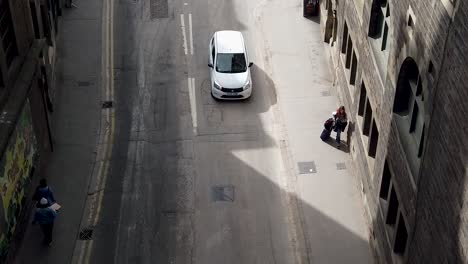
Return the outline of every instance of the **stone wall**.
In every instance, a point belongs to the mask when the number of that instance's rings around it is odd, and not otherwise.
[[[467,254],[467,224],[460,220],[461,205],[467,202],[465,171],[467,161],[466,122],[458,129],[447,129],[460,127],[453,113],[460,113],[463,118],[467,110],[467,89],[460,80],[466,75],[467,56],[462,53],[468,51],[467,34],[468,17],[466,4],[459,4],[453,24],[451,15],[440,1],[388,0],[390,13],[389,40],[387,46],[387,57],[381,57],[368,36],[372,1],[366,1],[362,13],[357,8],[353,1],[333,1],[333,8],[337,10],[338,28],[338,39],[331,49],[331,62],[339,100],[347,107],[350,119],[353,124],[350,128],[350,152],[353,158],[353,173],[362,185],[362,196],[376,254],[382,263],[402,262],[417,263],[458,263]],[[397,83],[403,61],[409,56],[416,62],[422,83],[424,98],[425,145],[419,173],[412,173],[401,140],[394,118],[393,105]],[[399,202],[398,217],[403,216],[409,237],[404,255],[393,253],[396,227],[385,224],[388,206],[379,196],[384,166],[386,159],[391,171],[391,186],[395,191]],[[369,138],[363,134],[363,119],[357,115],[362,83],[365,83],[368,98],[372,107],[372,117],[375,121],[379,132],[378,148],[375,158],[369,157],[367,153]],[[358,71],[355,85],[349,85],[349,70],[345,66],[345,54],[341,53],[345,21],[358,59]],[[438,227],[437,238],[426,231]],[[408,19],[411,14],[412,24],[408,26]],[[451,124],[445,124],[444,120],[451,120]],[[379,62],[384,70],[379,70]],[[458,255],[451,252],[463,252]],[[452,216],[446,220],[445,215]]]
[[[467,179],[468,149],[468,117],[468,87],[465,80],[468,76],[468,2],[459,0],[460,5],[448,32],[448,37],[443,58],[437,61],[440,69],[439,78],[434,84],[433,89],[434,94],[431,120],[421,172],[417,202],[416,217],[413,239],[409,253],[409,263],[468,263],[468,210],[466,206],[468,202],[468,183]]]

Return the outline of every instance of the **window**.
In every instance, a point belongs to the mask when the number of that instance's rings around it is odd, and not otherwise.
[[[388,31],[388,25],[386,21],[384,24],[383,39],[382,37],[381,51],[387,50],[386,49],[387,45]]]
[[[218,52],[216,61],[216,65],[215,67],[217,72],[224,73],[237,73],[246,72],[248,68],[245,56],[243,53],[219,53]]]
[[[380,198],[386,201],[388,200],[388,197],[391,180],[391,174],[387,160],[386,160],[384,165],[384,169],[382,177],[381,186],[380,190],[379,195]]]
[[[372,116],[372,108],[369,100],[367,97],[365,109],[365,113],[363,127],[363,134],[367,136],[369,136],[371,126]]]
[[[33,26],[34,30],[35,38],[38,39],[40,38],[39,24],[37,14],[36,4],[34,2],[30,2],[30,8],[32,19]]]
[[[353,52],[353,44],[351,39],[349,35],[348,37],[348,43],[346,53],[345,68],[348,69],[350,68],[351,61],[351,57]]]
[[[357,59],[356,54],[353,50],[353,53],[351,67],[350,81],[348,82],[352,85],[355,85],[357,70]]]
[[[418,158],[420,158],[422,156],[424,143],[425,129],[425,124],[423,124],[422,133],[419,144],[418,153]]]
[[[409,15],[408,18],[408,24],[407,22],[408,27],[412,28],[414,25],[413,19],[411,15]]]
[[[369,22],[368,33],[368,40],[373,52],[374,57],[382,80],[384,82],[387,75],[387,70],[388,60],[390,45],[390,41],[392,37],[390,10],[389,2],[386,0],[373,0],[372,2]]]
[[[348,37],[348,29],[346,21],[345,20],[344,26],[342,40],[342,46],[341,51],[343,54],[346,53]]]
[[[362,82],[361,87],[359,103],[358,110],[358,114],[359,116],[363,116],[364,114],[365,107],[367,95],[366,88],[364,82]]]
[[[53,45],[52,36],[52,31],[49,14],[46,7],[42,4],[41,3],[40,7],[42,22],[43,27],[44,31],[44,34],[46,38],[48,45],[51,46]]]
[[[432,62],[433,61],[429,61],[428,70],[428,74],[429,72],[432,76],[434,73],[434,66]]]
[[[9,5],[9,1],[3,0],[0,4],[0,30],[1,38],[6,59],[6,64],[9,68],[11,64],[16,56],[18,56],[18,49],[17,45],[16,40],[11,13]]]
[[[400,141],[406,156],[406,159],[411,170],[414,182],[418,182],[416,178],[419,173],[420,163],[419,159],[423,152],[425,114],[424,103],[424,84],[420,75],[418,67],[415,61],[409,57],[402,64],[398,77],[396,90],[393,109],[395,123],[397,127]]]
[[[406,224],[404,218],[402,214],[400,214],[399,219],[398,225],[397,229],[394,243],[393,252],[397,254],[403,255],[405,252],[408,237],[408,233],[406,228]]]
[[[412,112],[410,128],[409,132],[411,133],[415,132],[417,118],[418,116],[419,109],[418,105],[416,101],[414,101],[413,111]]]
[[[387,224],[391,226],[392,226],[396,224],[397,215],[399,206],[398,198],[397,197],[394,187],[393,187],[391,191],[388,210],[387,212],[386,223]]]
[[[371,14],[369,24],[368,36],[375,39],[381,38],[385,23],[388,26],[390,14],[389,4],[388,4],[387,0],[374,0],[371,7]]]
[[[368,151],[368,155],[371,157],[375,158],[378,144],[379,133],[376,124],[375,120],[373,120],[372,123],[372,129],[370,135],[369,147]]]

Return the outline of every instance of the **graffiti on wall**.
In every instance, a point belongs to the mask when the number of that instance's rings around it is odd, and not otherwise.
[[[14,131],[10,137],[7,147],[0,159],[0,253],[0,258],[6,255],[11,238],[15,230],[20,213],[24,203],[25,192],[30,181],[30,175],[37,149],[36,138],[34,134],[29,100],[27,100],[24,105],[23,109],[17,122]]]

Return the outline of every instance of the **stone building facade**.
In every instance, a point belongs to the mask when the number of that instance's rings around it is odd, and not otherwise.
[[[321,22],[324,41],[330,45],[329,63],[338,97],[347,110],[350,123],[348,127],[348,144],[352,160],[350,168],[359,183],[375,256],[382,263],[468,263],[468,129],[468,84],[465,80],[468,76],[468,2],[459,0],[322,0],[321,5]]]
[[[0,262],[5,263],[10,249],[14,248],[21,236],[21,225],[28,219],[31,203],[30,195],[37,180],[48,154],[52,149],[52,136],[50,132],[50,115],[53,110],[53,103],[50,95],[54,81],[55,41],[59,26],[58,17],[61,13],[62,5],[61,0],[0,0],[0,151]]]

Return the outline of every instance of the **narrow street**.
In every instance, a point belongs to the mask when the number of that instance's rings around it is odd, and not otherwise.
[[[73,216],[65,210],[73,205],[64,203],[64,209],[57,221],[54,244],[48,253],[42,253],[35,263],[277,263],[372,263],[365,220],[362,211],[358,187],[344,169],[337,169],[338,164],[345,166],[348,153],[322,142],[319,137],[323,122],[339,105],[333,91],[318,23],[303,18],[301,2],[229,0],[212,1],[154,0],[104,0],[102,6],[94,5],[102,16],[99,43],[101,80],[96,102],[112,101],[112,108],[101,112],[93,118],[100,121],[100,133],[96,133],[97,151],[88,155],[96,161],[83,164],[90,172],[79,186],[88,186],[75,201]],[[208,59],[208,44],[214,32],[225,29],[238,30],[244,34],[252,63],[253,96],[249,100],[238,102],[216,102],[210,95]],[[26,263],[35,250],[29,249],[35,242],[30,239],[20,252],[18,263]],[[85,228],[93,229],[90,240],[69,240]],[[298,171],[298,163],[312,161],[317,172],[310,173]],[[75,11],[85,15],[87,7],[84,0]],[[66,194],[52,179],[51,183],[62,198]],[[53,252],[56,243],[63,248],[63,252]],[[70,221],[82,223],[72,226]]]
[[[96,225],[90,263],[110,262],[123,263],[164,263],[298,263],[294,252],[299,245],[293,235],[301,231],[288,220],[287,195],[284,191],[287,174],[285,172],[278,143],[279,123],[272,110],[277,98],[270,78],[258,65],[253,68],[254,95],[251,100],[244,102],[217,102],[210,97],[208,66],[208,42],[215,31],[223,29],[241,30],[245,33],[252,60],[257,63],[262,47],[255,39],[254,13],[244,13],[257,7],[247,5],[247,1],[212,3],[206,0],[197,2],[171,1],[167,10],[153,9],[149,1],[115,4],[115,14],[127,14],[122,16],[115,15],[115,42],[116,139],[102,209],[101,223]],[[162,1],[154,1],[157,6]]]

